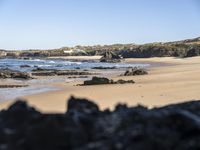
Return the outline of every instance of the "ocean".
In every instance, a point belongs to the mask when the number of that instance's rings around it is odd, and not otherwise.
[[[87,61],[72,61],[60,59],[33,59],[29,60],[19,59],[0,59],[0,69],[7,68],[23,72],[30,72],[34,69],[36,68],[51,69],[63,70],[70,69],[91,70],[95,67],[114,67],[117,69],[107,70],[101,70],[102,76],[111,74],[115,73],[119,73],[119,69],[125,69],[129,67],[147,67],[150,65],[148,64],[140,64],[120,62],[121,63],[103,63],[96,61],[91,60]],[[49,85],[49,83],[56,82],[69,82],[73,80],[85,80],[83,79],[69,79],[66,77],[45,77],[47,78],[28,80],[29,81],[19,80],[14,81],[15,84],[24,84],[29,85],[28,87],[18,88],[4,88],[0,89],[0,102],[10,99],[14,99],[19,97],[22,96],[40,93],[45,92],[52,90],[60,90],[57,88]],[[14,82],[10,79],[0,79],[0,83],[3,84],[11,83]],[[26,65],[29,67],[20,67],[23,66]]]

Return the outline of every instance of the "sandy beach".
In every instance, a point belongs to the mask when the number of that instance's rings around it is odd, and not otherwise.
[[[112,109],[117,103],[125,103],[131,106],[142,104],[150,108],[153,107],[182,102],[190,100],[199,100],[200,98],[199,89],[200,91],[200,57],[186,58],[185,59],[177,58],[165,57],[167,58],[156,58],[134,59],[128,59],[124,61],[131,62],[143,63],[147,62],[150,63],[159,64],[163,63],[164,65],[152,67],[148,69],[149,74],[144,76],[118,77],[114,76],[111,78],[115,80],[119,79],[123,79],[127,80],[130,79],[135,81],[135,84],[117,85],[108,85],[86,86],[74,86],[80,83],[80,81],[76,81],[68,83],[66,82],[59,83],[59,82],[52,84],[56,87],[58,87],[62,90],[52,91],[44,93],[31,95],[22,97],[22,99],[26,100],[29,104],[44,112],[64,112],[66,109],[66,103],[68,98],[72,95],[78,97],[86,98],[90,99],[99,104],[100,108],[103,109],[108,108]],[[0,104],[0,109],[8,108],[7,107],[16,100],[10,100]]]

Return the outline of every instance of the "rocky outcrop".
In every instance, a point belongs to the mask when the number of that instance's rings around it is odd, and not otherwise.
[[[32,70],[32,75],[35,76],[69,76],[69,75],[71,76],[74,75],[72,76],[76,75],[81,76],[92,75],[96,73],[91,73],[87,71],[83,71],[71,70],[63,70],[49,69],[37,68]]]
[[[106,62],[113,63],[120,62],[121,61],[121,57],[113,52],[109,51],[108,51],[106,52],[105,52],[100,60],[100,62]]]
[[[94,85],[109,84],[121,84],[136,83],[132,80],[128,80],[128,81],[120,79],[121,80],[114,81],[107,78],[101,77],[94,77],[90,80],[88,80],[84,81],[83,86]]]
[[[18,101],[7,109],[0,112],[0,148],[3,150],[79,150],[107,150],[114,149],[125,150],[130,150],[134,149],[139,150],[196,150],[200,149],[200,101],[196,101],[173,105],[160,108],[148,109],[146,107],[140,106],[129,108],[126,105],[118,104],[113,111],[108,110],[102,111],[99,109],[98,105],[85,99],[77,99],[73,97],[68,100],[67,112],[62,114],[42,114],[32,107],[28,106],[24,101]]]
[[[24,80],[32,79],[31,75],[29,73],[16,71],[17,70],[12,70],[7,68],[5,69],[0,69],[0,79],[12,78],[13,79],[26,79]]]
[[[144,69],[142,68],[133,67],[135,68],[132,68],[126,71],[122,76],[132,76],[141,75],[145,75],[149,73]]]

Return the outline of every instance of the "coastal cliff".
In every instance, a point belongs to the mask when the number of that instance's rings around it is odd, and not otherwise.
[[[132,44],[124,44],[104,45],[86,46],[64,47],[59,49],[45,50],[28,50],[14,51],[10,51],[0,50],[0,57],[17,58],[22,58],[41,57],[62,56],[80,56],[85,55],[87,56],[104,55],[105,52],[110,51],[111,51],[123,57],[124,58],[139,58],[160,57],[188,57],[199,56],[200,54],[200,38],[194,38],[196,39],[191,39],[180,41],[171,42],[163,43],[152,43],[140,45]]]

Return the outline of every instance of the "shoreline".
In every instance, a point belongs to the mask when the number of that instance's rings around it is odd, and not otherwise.
[[[117,80],[118,79],[124,79],[126,80],[131,79],[137,82],[132,85],[103,85],[84,87],[78,87],[73,85],[81,83],[80,81],[76,81],[68,83],[63,82],[61,83],[54,83],[53,86],[61,88],[61,90],[57,91],[53,91],[25,96],[21,97],[26,100],[29,104],[44,112],[64,112],[66,109],[66,102],[68,98],[72,95],[78,97],[88,98],[88,99],[92,100],[99,105],[101,109],[109,108],[111,109],[118,103],[125,103],[130,106],[134,106],[138,104],[143,104],[150,108],[160,106],[182,102],[189,100],[195,100],[200,99],[200,94],[198,94],[200,87],[200,77],[198,77],[198,73],[200,73],[200,57],[197,57],[180,59],[168,57],[162,58],[156,58],[134,59],[127,59],[126,62],[142,62],[146,63],[147,62],[155,64],[165,64],[164,66],[160,65],[149,68],[149,75],[130,77],[112,77],[111,79]],[[0,109],[7,108],[15,100],[10,100],[0,104]]]

